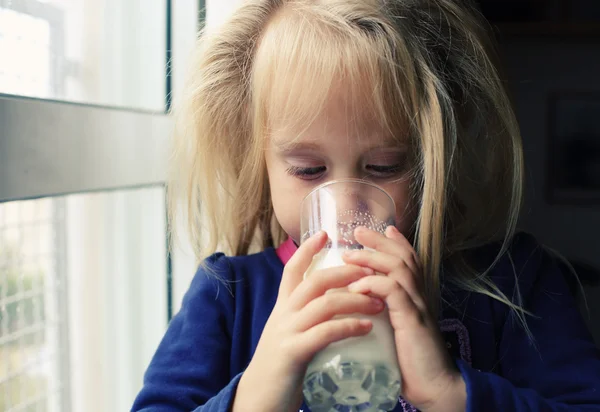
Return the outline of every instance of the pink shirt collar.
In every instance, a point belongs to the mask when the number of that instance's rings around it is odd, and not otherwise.
[[[276,253],[284,265],[289,261],[297,249],[297,247],[291,237],[287,237],[289,238],[281,244],[276,250]]]

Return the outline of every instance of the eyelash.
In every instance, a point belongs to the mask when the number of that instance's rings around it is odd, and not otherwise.
[[[287,169],[287,173],[293,176],[301,178],[305,180],[314,180],[320,177],[320,175],[326,171],[326,167],[324,166],[306,168],[304,167],[291,166]],[[372,165],[367,165],[366,168],[374,176],[386,178],[400,173],[404,169],[400,163],[395,165],[386,166]]]
[[[376,174],[389,176],[398,174],[399,173],[403,170],[403,168],[401,164],[397,164],[395,165],[384,166],[374,165],[367,165],[366,169],[375,172]]]
[[[324,166],[304,168],[305,167],[290,166],[287,170],[288,174],[297,177],[307,180],[311,180],[315,179],[319,177],[318,175],[326,171],[326,167]]]

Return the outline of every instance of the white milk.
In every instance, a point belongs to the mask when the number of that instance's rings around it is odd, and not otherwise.
[[[304,397],[313,412],[348,411],[389,411],[395,407],[400,391],[400,377],[394,340],[393,330],[390,324],[387,308],[384,311],[374,316],[362,314],[344,315],[372,320],[373,327],[367,336],[349,338],[332,344],[316,354],[309,366],[304,380]],[[304,277],[310,276],[314,271],[344,265],[342,258],[344,250],[334,249],[323,249],[314,259]]]

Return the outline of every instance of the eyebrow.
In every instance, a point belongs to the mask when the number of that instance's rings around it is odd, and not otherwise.
[[[276,151],[282,154],[288,154],[296,152],[307,151],[319,151],[323,149],[318,143],[312,142],[293,142],[273,141],[273,145]]]
[[[318,152],[322,150],[322,147],[318,143],[310,141],[306,142],[295,142],[273,141],[273,148],[279,153],[283,155],[287,155],[304,152]],[[388,141],[371,147],[366,147],[365,150],[372,152],[380,150],[384,151],[388,150],[403,152],[408,149],[408,145],[397,142],[392,142]]]

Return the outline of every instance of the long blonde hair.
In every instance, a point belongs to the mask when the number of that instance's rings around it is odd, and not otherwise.
[[[368,91],[362,109],[371,111],[396,135],[408,136],[414,149],[413,184],[414,205],[419,209],[413,241],[423,264],[426,281],[426,297],[434,314],[440,303],[440,272],[443,262],[452,262],[453,281],[467,290],[483,293],[506,303],[522,316],[521,302],[508,299],[486,276],[471,269],[465,256],[468,250],[496,241],[503,242],[497,261],[506,251],[515,231],[522,199],[523,157],[518,125],[495,64],[493,46],[483,19],[464,0],[245,0],[228,21],[218,28],[201,32],[184,94],[175,110],[176,124],[168,190],[171,229],[176,218],[184,218],[198,260],[219,249],[238,256],[260,248],[279,245],[285,235],[274,217],[264,162],[264,143],[271,111],[283,111],[289,120],[302,123],[314,118],[328,97],[333,80],[343,77],[352,85],[357,82]]]

